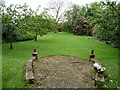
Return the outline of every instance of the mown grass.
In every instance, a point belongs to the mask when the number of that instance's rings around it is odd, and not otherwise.
[[[97,42],[87,39],[89,37],[81,36],[76,36],[72,34],[62,32],[60,33],[50,33],[42,37],[38,37],[38,41],[31,40],[31,41],[18,42],[14,42],[13,45],[14,49],[9,49],[9,44],[3,44],[2,47],[2,83],[3,88],[22,88],[24,85],[24,73],[26,61],[30,58],[31,58],[31,53],[32,53],[34,48],[36,48],[38,53],[39,58],[50,56],[59,55],[65,55],[77,57],[82,59],[83,60],[88,60],[90,52],[92,49],[95,50],[95,58],[99,60],[105,66],[107,70],[106,71],[108,78],[108,82],[106,83],[106,87],[113,88],[117,87],[118,85],[117,81],[118,79],[118,50],[117,48],[113,48],[112,46]]]
[[[2,45],[0,43],[0,89],[2,89]]]

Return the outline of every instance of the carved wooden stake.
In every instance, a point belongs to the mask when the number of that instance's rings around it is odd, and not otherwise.
[[[38,53],[37,53],[35,48],[34,47],[34,52],[32,53],[32,57],[35,57],[36,61],[38,58]]]
[[[90,63],[91,59],[91,58],[95,58],[94,50],[91,50],[89,61]]]

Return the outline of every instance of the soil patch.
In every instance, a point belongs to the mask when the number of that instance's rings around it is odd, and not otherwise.
[[[94,69],[92,65],[92,64],[87,61],[79,60],[81,59],[70,56],[53,56],[49,57],[46,57],[38,60],[33,63],[33,67],[35,80],[34,81],[35,83],[30,85],[34,88],[95,88],[95,81],[93,79],[94,73]]]

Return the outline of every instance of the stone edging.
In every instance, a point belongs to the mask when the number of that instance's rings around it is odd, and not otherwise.
[[[34,80],[33,71],[33,61],[37,60],[36,59],[36,57],[33,57],[27,61],[26,68],[26,74],[25,72],[26,80],[27,80],[31,82]]]
[[[107,68],[103,67],[99,61],[93,58],[90,58],[90,62],[94,63],[93,64],[93,66],[95,70],[95,78],[94,76],[95,82],[95,86],[98,84],[96,83],[97,81],[104,82],[105,82],[104,72],[106,69]]]
[[[26,68],[25,73],[25,79],[29,81],[31,82],[29,83],[32,83],[34,79],[33,70],[33,61],[37,60],[38,59],[38,55],[36,51],[36,49],[34,49],[34,52],[32,54],[32,58],[27,61],[26,67],[25,70]]]

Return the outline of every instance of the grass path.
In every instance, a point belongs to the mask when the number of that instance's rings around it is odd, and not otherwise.
[[[3,68],[2,75],[3,87],[10,88],[22,88],[25,82],[24,81],[23,75],[24,77],[24,69],[26,62],[30,57],[31,59],[31,54],[34,48],[36,48],[39,55],[39,58],[50,56],[60,56],[58,55],[72,56],[80,58],[83,60],[88,60],[90,51],[92,48],[93,50],[94,48],[96,57],[95,58],[99,60],[107,69],[106,73],[109,75],[109,80],[113,80],[107,83],[107,87],[117,87],[118,73],[118,49],[108,45],[101,43],[97,42],[87,39],[87,37],[83,36],[76,36],[72,34],[62,32],[60,33],[50,33],[42,37],[38,37],[38,41],[30,40],[32,41],[17,42],[13,43],[14,50],[9,49],[9,44],[3,44],[2,49],[2,70]]]

